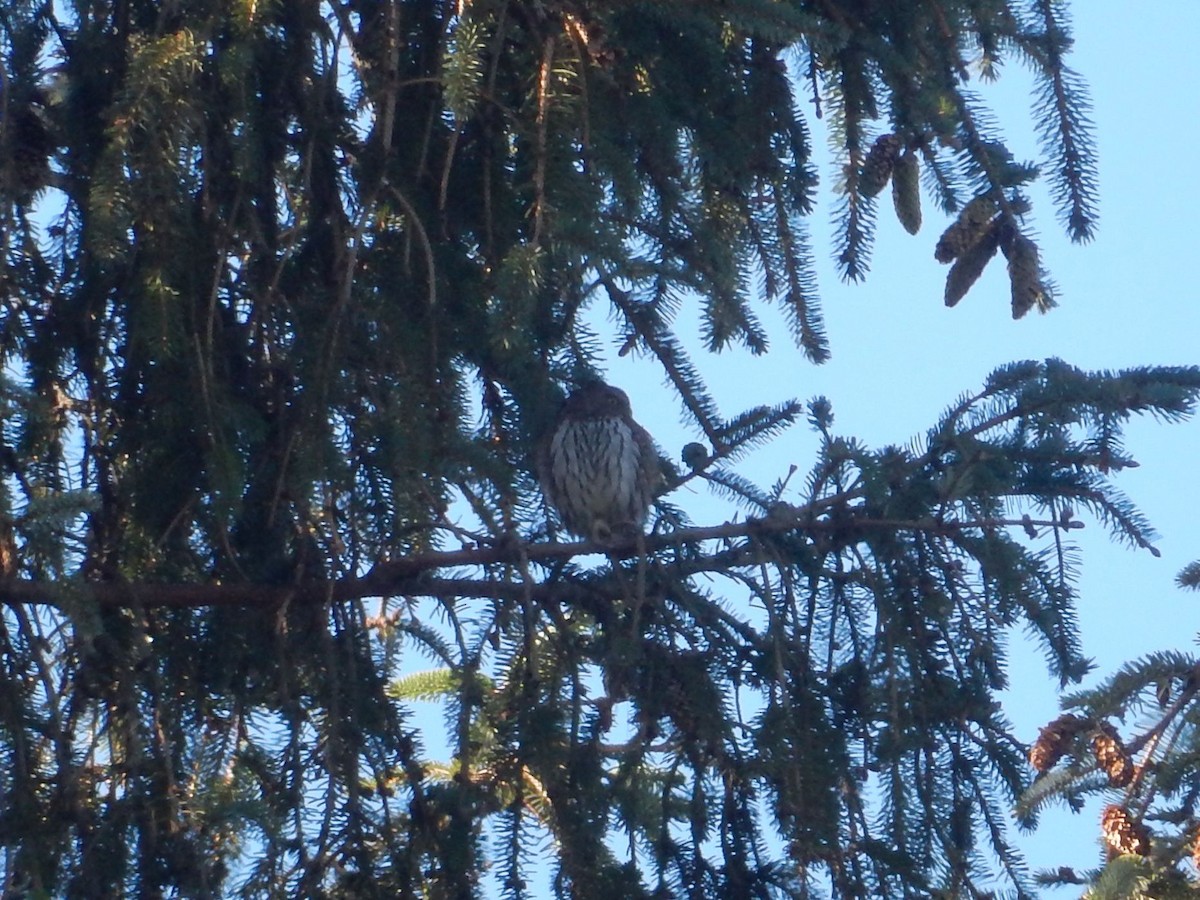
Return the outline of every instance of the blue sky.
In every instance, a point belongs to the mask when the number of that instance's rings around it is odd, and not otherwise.
[[[1077,46],[1069,62],[1089,83],[1099,146],[1101,218],[1096,240],[1073,246],[1062,233],[1044,186],[1035,186],[1035,221],[1046,263],[1060,287],[1060,308],[1013,322],[1003,259],[993,264],[967,297],[953,310],[943,307],[944,268],[933,260],[934,243],[947,222],[926,201],[924,229],[912,238],[896,224],[889,202],[881,205],[872,271],[863,284],[841,284],[832,263],[832,204],[827,193],[810,224],[833,359],[822,367],[813,366],[791,347],[781,320],[764,311],[779,337],[765,358],[737,352],[695,358],[726,415],[758,403],[825,394],[833,401],[836,430],[876,446],[903,442],[924,431],[962,391],[976,389],[991,370],[1008,361],[1056,356],[1086,369],[1115,369],[1140,365],[1200,363],[1200,306],[1193,264],[1199,253],[1196,219],[1200,196],[1200,104],[1181,68],[1192,58],[1200,26],[1200,1],[1168,0],[1136,6],[1110,0],[1071,3]],[[1159,530],[1161,558],[1115,545],[1096,522],[1076,534],[1083,558],[1079,611],[1085,650],[1098,664],[1090,684],[1128,660],[1160,648],[1192,649],[1200,620],[1200,595],[1178,590],[1173,577],[1187,562],[1200,557],[1200,530],[1194,521],[1200,487],[1195,471],[1200,451],[1200,420],[1170,426],[1144,419],[1130,424],[1126,446],[1142,466],[1118,475],[1117,482]],[[1087,868],[1098,864],[1098,806],[1079,816],[1051,812],[1038,833],[1021,841],[1034,866]],[[1037,648],[1015,635],[1008,712],[1025,741],[1058,712],[1058,695]],[[631,391],[636,415],[671,454],[696,436],[681,426],[672,394],[643,363],[614,359],[610,379]],[[1040,158],[1031,115],[1031,79],[1014,59],[996,86],[979,86],[1019,159]],[[816,439],[801,425],[747,459],[741,470],[766,485],[796,464],[803,475],[813,460]],[[704,500],[697,496],[676,498],[701,522]],[[824,186],[835,180],[828,156],[820,164]]]

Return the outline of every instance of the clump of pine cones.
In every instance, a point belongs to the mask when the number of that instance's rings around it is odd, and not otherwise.
[[[1004,200],[997,188],[970,199],[939,238],[934,256],[940,263],[953,264],[947,276],[944,300],[947,306],[955,306],[975,283],[998,250],[1005,255],[1010,283],[1012,316],[1018,319],[1035,307],[1044,312],[1053,306],[1052,292],[1044,276],[1036,243],[1020,231],[1014,218],[1027,208],[1020,198]],[[894,208],[899,221],[910,234],[918,234],[922,221],[920,188],[919,184],[921,140],[907,140],[899,134],[887,133],[877,137],[863,158],[857,172],[857,190],[863,197],[874,198],[891,182]]]
[[[1136,770],[1131,756],[1115,728],[1108,722],[1095,723],[1092,719],[1065,712],[1040,730],[1038,738],[1029,751],[1029,760],[1039,774],[1043,774],[1055,766],[1063,756],[1069,752],[1076,737],[1090,731],[1090,746],[1098,769],[1106,773],[1111,787],[1125,787],[1133,780]]]
[[[1137,770],[1131,755],[1114,726],[1106,721],[1097,722],[1090,718],[1065,712],[1042,728],[1029,753],[1030,763],[1040,775],[1048,772],[1069,752],[1083,753],[1082,738],[1086,736],[1096,768],[1106,774],[1110,788],[1125,788],[1134,781]],[[1101,818],[1101,828],[1109,859],[1125,854],[1148,856],[1150,852],[1150,832],[1137,816],[1121,805],[1111,804],[1104,808]],[[1200,868],[1200,834],[1195,843],[1194,855]]]

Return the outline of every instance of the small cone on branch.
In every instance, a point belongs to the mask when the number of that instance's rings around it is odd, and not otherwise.
[[[1044,311],[1050,305],[1042,282],[1038,248],[1032,240],[1014,230],[1009,239],[1003,242],[1002,248],[1008,260],[1008,269],[1011,283],[1012,311],[1014,319],[1020,318],[1036,305]]]
[[[1135,769],[1133,762],[1117,731],[1111,724],[1104,722],[1099,725],[1091,740],[1092,749],[1099,768],[1107,774],[1110,786],[1117,787],[1125,787],[1133,778]]]
[[[1117,805],[1109,805],[1103,810],[1101,822],[1104,839],[1109,849],[1109,858],[1125,854],[1132,854],[1144,857],[1149,855],[1150,849],[1149,834],[1146,828],[1125,809]]]
[[[1193,836],[1192,847],[1192,861],[1194,866],[1200,871],[1200,832],[1198,832]]]
[[[902,143],[896,134],[885,134],[877,138],[868,152],[861,169],[859,187],[862,194],[867,197],[873,197],[880,193],[892,175]]]
[[[710,455],[707,447],[700,443],[696,442],[690,442],[683,447],[681,455],[684,462],[693,472],[702,470],[708,463],[710,459]]]
[[[1001,224],[997,218],[974,245],[962,253],[951,268],[947,276],[944,301],[947,307],[952,307],[958,303],[980,277],[986,266],[994,256],[1000,244]]]
[[[910,149],[896,160],[892,175],[892,183],[893,201],[898,220],[909,234],[916,235],[919,231],[922,220],[919,181],[919,163],[915,153]]]
[[[984,195],[974,198],[965,205],[954,222],[941,235],[935,249],[935,258],[942,263],[948,263],[957,258],[980,240],[991,223],[997,211],[995,200]]]

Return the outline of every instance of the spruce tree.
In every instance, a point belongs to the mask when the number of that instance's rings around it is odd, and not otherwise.
[[[823,115],[835,139],[839,266],[848,279],[866,276],[880,197],[911,232],[939,211],[950,223],[936,246],[952,306],[992,260],[1005,257],[1016,317],[1056,302],[1026,219],[1029,182],[1043,173],[1069,236],[1085,241],[1095,229],[1096,180],[1085,93],[1064,60],[1071,43],[1064,2],[621,2],[160,2],[11,3],[0,10],[0,145],[2,489],[0,496],[0,840],[6,896],[530,896],[540,866],[558,894],[583,898],[981,895],[996,871],[1021,895],[1034,889],[1006,830],[1007,809],[1032,779],[1025,751],[997,703],[1011,631],[1030,630],[1062,684],[1083,673],[1066,542],[1083,515],[1103,522],[1117,539],[1148,548],[1150,528],[1109,477],[1132,462],[1120,439],[1132,414],[1180,419],[1194,411],[1200,369],[1160,367],[1088,374],[1059,361],[1012,363],[960,398],[910,447],[871,448],[835,432],[828,400],[719,411],[674,324],[684,304],[700,306],[704,348],[769,348],[756,308],[776,303],[811,361],[828,357],[805,223],[818,179],[809,121]],[[596,376],[602,341],[645,356],[663,371],[698,438],[669,469],[650,535],[627,543],[566,542],[553,532],[536,482],[534,457],[566,389]],[[1035,74],[1044,160],[1017,161],[971,86],[1012,58]],[[822,447],[803,485],[752,483],[731,467],[757,445],[808,423]],[[691,522],[677,488],[707,485],[739,509],[730,522]],[[432,755],[412,702],[441,700],[452,747]]]

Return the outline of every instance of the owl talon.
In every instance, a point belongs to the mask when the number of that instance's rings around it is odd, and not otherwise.
[[[627,522],[619,523],[612,525],[602,520],[597,520],[592,527],[591,537],[594,542],[610,546],[633,542],[638,538],[644,536],[644,529],[638,524]]]

